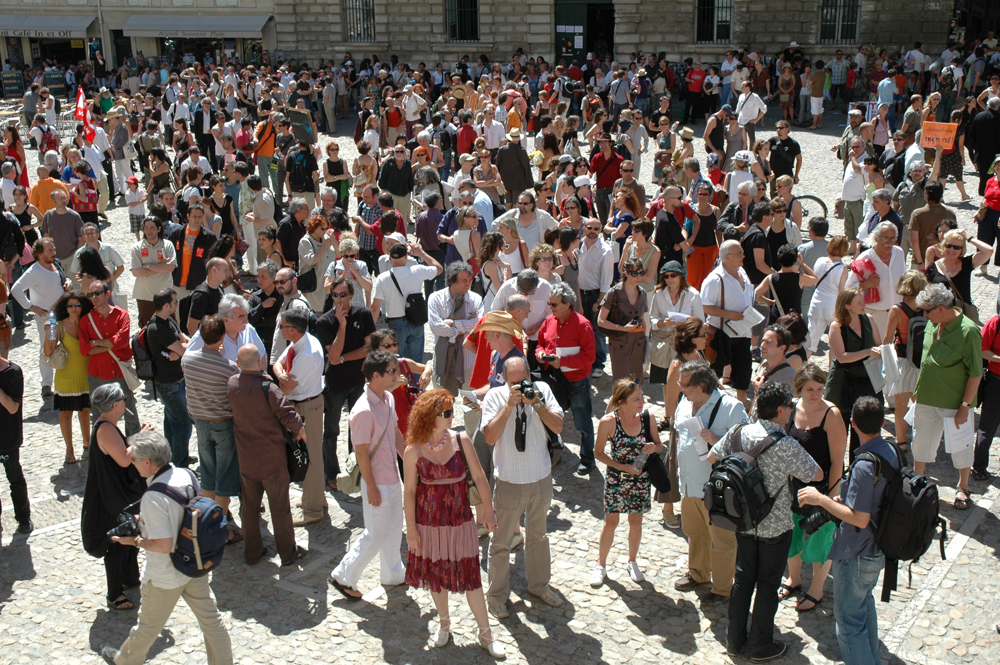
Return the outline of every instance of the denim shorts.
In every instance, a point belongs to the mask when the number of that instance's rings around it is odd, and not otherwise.
[[[195,419],[195,424],[198,440],[200,476],[200,483],[203,490],[212,491],[223,497],[237,496],[240,492],[241,484],[238,459],[232,420],[216,422]]]

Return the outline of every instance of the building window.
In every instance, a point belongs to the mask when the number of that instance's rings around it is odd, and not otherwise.
[[[696,7],[696,42],[701,43],[714,43],[727,44],[731,42],[731,35],[733,4],[733,0],[697,0]]]
[[[478,0],[446,0],[446,17],[447,37],[448,41],[469,42],[479,41],[480,37],[479,26],[479,5]]]
[[[852,44],[857,41],[858,27],[860,11],[860,0],[822,0],[820,20],[820,43],[829,44],[848,43]]]
[[[343,10],[344,42],[375,42],[375,17],[374,0],[343,0]]]

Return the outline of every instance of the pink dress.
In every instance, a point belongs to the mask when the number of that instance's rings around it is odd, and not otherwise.
[[[443,465],[435,464],[421,454],[416,464],[420,480],[416,494],[416,526],[421,542],[421,555],[408,551],[405,580],[408,585],[433,591],[465,592],[482,586],[480,565],[478,533],[468,495],[465,464],[457,447],[458,443],[456,435],[454,455]]]

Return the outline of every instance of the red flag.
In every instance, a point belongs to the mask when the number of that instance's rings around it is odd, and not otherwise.
[[[81,120],[85,119],[87,108],[87,104],[83,86],[79,86],[74,115],[76,119]]]

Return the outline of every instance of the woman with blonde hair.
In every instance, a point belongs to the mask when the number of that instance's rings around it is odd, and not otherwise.
[[[482,240],[478,229],[479,214],[472,205],[460,207],[456,215],[459,227],[449,239],[461,256],[463,261],[470,262],[476,274],[480,268],[477,259]]]
[[[407,555],[406,582],[409,586],[430,591],[439,616],[439,628],[433,633],[433,645],[439,648],[449,644],[451,626],[448,593],[464,593],[479,628],[478,642],[493,658],[504,658],[505,650],[492,636],[482,585],[477,527],[473,515],[466,475],[470,473],[481,498],[486,526],[491,532],[497,529],[489,484],[468,434],[453,432],[454,398],[443,388],[422,394],[416,401],[411,412],[404,459],[404,512],[406,523]]]
[[[969,235],[965,230],[956,229],[945,232],[940,249],[943,257],[926,266],[925,274],[929,283],[940,283],[951,289],[956,299],[956,306],[972,305],[971,278],[974,269],[986,264],[992,254],[992,246]],[[976,254],[966,256],[967,243],[972,243],[976,248]]]
[[[660,441],[655,417],[644,406],[644,396],[640,385],[631,379],[620,379],[615,382],[609,405],[610,412],[600,419],[596,438],[595,457],[607,466],[604,494],[605,517],[600,537],[598,566],[594,569],[590,581],[591,587],[598,588],[603,584],[607,573],[607,560],[622,513],[628,514],[629,527],[627,569],[632,580],[640,584],[645,578],[636,561],[642,533],[642,517],[651,509],[650,480],[644,464],[648,456],[662,453],[663,447]],[[610,442],[610,452],[605,452],[605,446]]]
[[[598,316],[598,325],[608,337],[608,351],[611,361],[613,379],[629,378],[640,383],[644,377],[643,365],[645,354],[646,333],[647,293],[639,287],[639,281],[645,272],[639,259],[632,259],[625,262],[621,281],[610,288],[601,304]]]
[[[882,400],[882,396],[872,385],[865,363],[868,358],[881,358],[880,334],[876,322],[866,313],[863,293],[859,288],[849,287],[843,289],[837,297],[833,322],[830,327],[829,341],[832,359],[830,374],[825,386],[824,397],[840,409],[845,427],[850,428],[851,406],[859,397],[872,396]],[[855,451],[860,444],[857,433],[851,430],[850,459],[853,463]]]
[[[817,353],[820,340],[827,328],[834,319],[835,307],[838,295],[843,289],[851,271],[843,262],[843,257],[848,254],[850,245],[846,236],[835,236],[830,239],[827,248],[828,256],[818,259],[814,265],[814,272],[818,280],[808,309],[809,341],[809,354]]]
[[[509,268],[511,276],[528,267],[528,248],[526,242],[520,237],[517,227],[516,217],[510,217],[506,215],[496,220],[497,230],[504,238],[506,251],[501,253],[499,257]]]
[[[896,286],[896,293],[902,297],[902,302],[892,306],[889,311],[886,329],[882,340],[883,344],[894,343],[901,377],[885,386],[885,396],[894,400],[896,414],[906,414],[919,373],[919,367],[913,364],[909,359],[917,347],[910,349],[908,336],[910,319],[917,316],[924,316],[923,311],[916,303],[916,297],[928,283],[924,274],[916,270],[908,270],[901,277]],[[895,427],[896,444],[906,451],[908,425],[904,419],[897,417]]]

